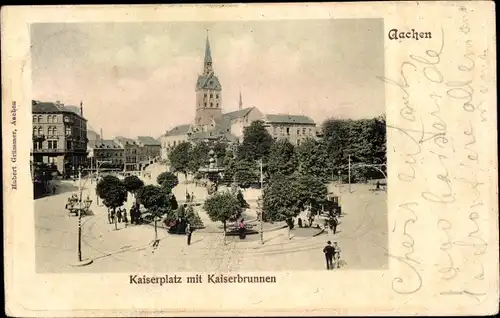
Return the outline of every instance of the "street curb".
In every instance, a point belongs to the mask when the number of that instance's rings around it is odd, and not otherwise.
[[[322,230],[312,236],[313,237],[319,236],[320,235],[324,233],[325,231],[325,229],[320,229]]]
[[[195,231],[208,234],[221,234],[224,232],[222,231],[202,231],[206,228],[202,228],[200,229],[195,229]],[[263,231],[264,233],[268,232],[271,232],[286,228],[287,228],[287,224],[280,226],[268,229]],[[168,230],[168,228],[167,227],[163,225],[157,224],[157,227],[160,228]],[[154,224],[148,223],[144,223],[146,224],[141,224],[144,225],[154,227]],[[255,234],[259,234],[261,232],[259,231]],[[315,235],[319,235],[319,232],[318,234]]]

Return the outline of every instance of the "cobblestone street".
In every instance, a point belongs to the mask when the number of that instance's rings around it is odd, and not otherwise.
[[[334,187],[329,191],[337,191],[341,196],[343,211],[337,233],[332,239],[326,232],[316,236],[310,235],[298,235],[301,229],[292,229],[292,239],[288,240],[287,228],[264,232],[264,243],[262,246],[259,234],[250,236],[245,240],[241,240],[237,237],[228,236],[224,245],[223,233],[194,232],[191,245],[187,246],[185,235],[169,235],[164,228],[158,228],[159,244],[156,249],[151,246],[154,236],[154,228],[150,225],[132,225],[118,224],[118,231],[114,230],[114,225],[107,222],[107,209],[103,206],[96,206],[95,185],[86,182],[83,194],[85,198],[88,193],[93,201],[91,209],[93,215],[83,217],[82,252],[83,258],[89,258],[94,261],[91,265],[83,267],[72,267],[68,265],[77,259],[77,217],[69,216],[64,208],[67,198],[75,188],[73,182],[65,182],[60,185],[59,194],[35,200],[36,228],[36,263],[38,272],[82,272],[181,271],[229,271],[276,270],[280,271],[295,270],[323,270],[325,266],[322,250],[327,240],[337,241],[344,251],[342,256],[346,265],[339,270],[358,269],[378,269],[387,267],[387,258],[385,254],[387,245],[386,194],[382,192],[376,193],[369,191],[369,186],[354,186],[351,194],[347,193],[347,187],[339,188]],[[175,190],[176,194],[183,191],[184,185],[180,184]],[[131,206],[133,199],[130,195],[126,205],[127,209]],[[206,215],[200,214],[205,223],[211,222]],[[214,227],[218,224],[210,224]]]

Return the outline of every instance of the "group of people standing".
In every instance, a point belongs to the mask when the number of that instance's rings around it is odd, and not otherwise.
[[[120,207],[114,211],[113,209],[109,208],[108,209],[108,220],[109,224],[114,223],[115,217],[116,215],[117,222],[120,223],[128,223],[129,221],[128,217],[127,216],[127,211],[124,207]],[[130,223],[133,224],[139,224],[140,215],[140,211],[137,205],[134,204],[130,210]]]
[[[125,208],[119,208],[115,210],[108,208],[108,221],[110,224],[114,223],[115,217],[116,217],[118,223],[128,223],[127,212]],[[115,214],[116,212],[116,216]]]

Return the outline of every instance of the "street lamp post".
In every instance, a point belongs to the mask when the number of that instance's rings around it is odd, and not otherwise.
[[[88,195],[84,202],[82,196],[81,173],[81,167],[78,172],[79,184],[79,197],[78,199],[79,203],[79,207],[77,208],[78,212],[78,250],[77,248],[78,256],[78,261],[70,265],[75,266],[83,266],[91,264],[93,261],[90,259],[83,260],[82,257],[81,248],[82,232],[82,228],[81,219],[83,210],[87,211],[89,209],[92,202],[88,197]],[[82,202],[84,205],[82,208]]]
[[[100,165],[104,164],[105,163],[111,163],[111,161],[107,160],[96,160],[96,186],[99,181],[99,171]],[[96,204],[99,205],[99,198],[97,194],[96,195]]]

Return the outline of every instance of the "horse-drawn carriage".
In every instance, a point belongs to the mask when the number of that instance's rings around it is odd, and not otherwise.
[[[327,196],[327,200],[324,205],[324,211],[330,215],[335,215],[340,216],[341,212],[341,207],[340,203],[339,196],[334,195],[333,193],[329,193]]]

